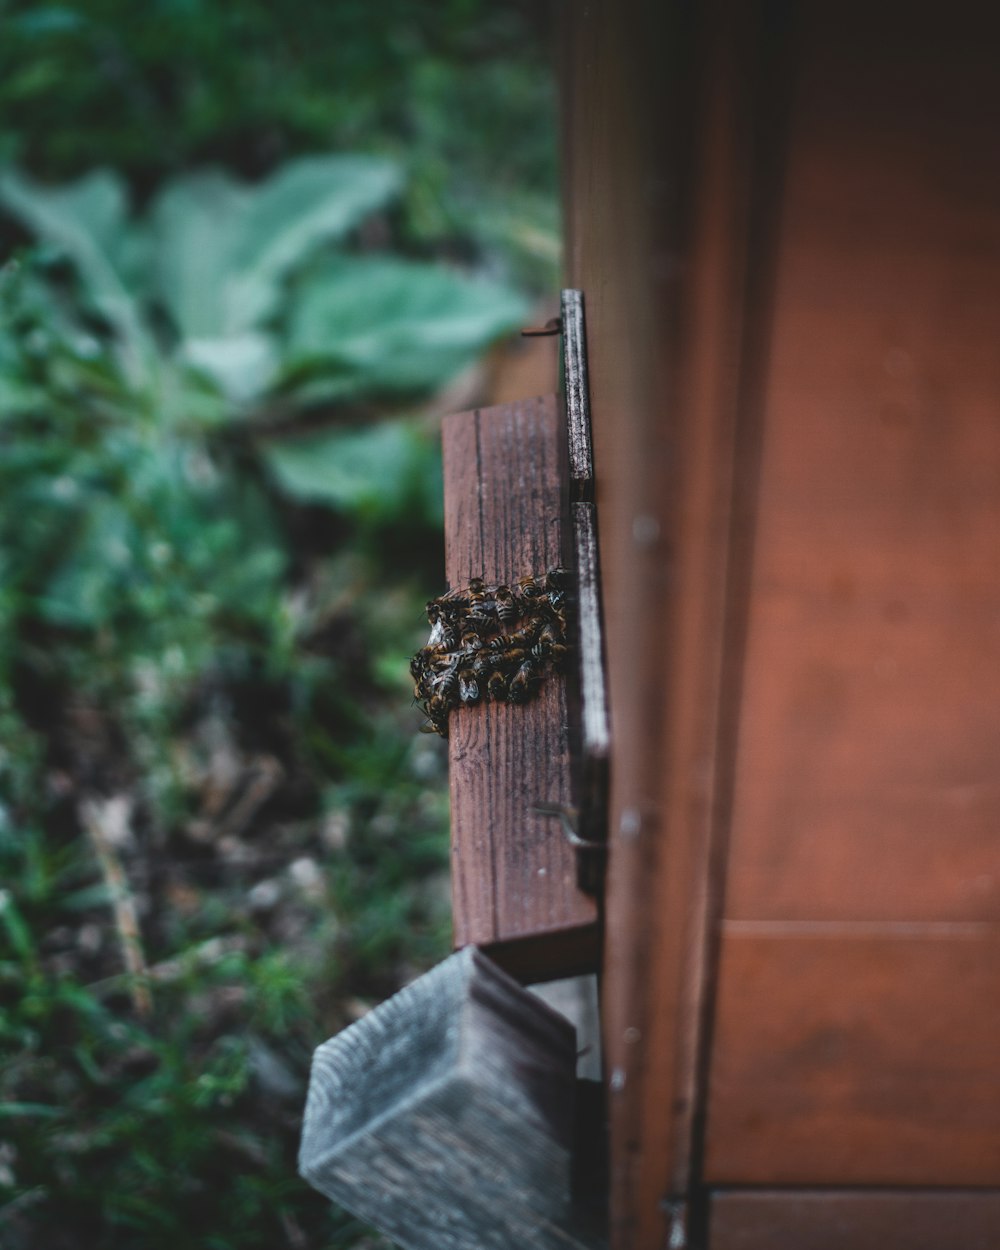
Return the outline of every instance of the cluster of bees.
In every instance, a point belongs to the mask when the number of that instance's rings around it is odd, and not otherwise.
[[[431,631],[428,642],[411,660],[415,699],[428,719],[422,730],[448,736],[448,715],[453,708],[486,700],[523,704],[531,698],[548,672],[562,668],[569,654],[567,623],[571,574],[563,568],[553,568],[542,576],[524,576],[514,585],[486,585],[481,578],[472,578],[465,589],[453,590],[428,602],[426,608]]]

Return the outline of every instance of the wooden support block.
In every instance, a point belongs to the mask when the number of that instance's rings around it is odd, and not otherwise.
[[[317,1189],[409,1250],[597,1250],[607,1244],[601,1232],[573,1210],[570,1199],[570,1146],[574,1128],[575,1032],[571,1025],[471,947],[452,956],[315,1051],[300,1156],[300,1173]]]
[[[558,819],[535,811],[539,804],[569,807],[573,802],[569,696],[565,677],[553,674],[544,681],[536,698],[522,707],[490,702],[453,711],[450,717],[450,757],[454,945],[480,944],[504,967],[524,980],[540,980],[596,970],[599,961],[598,904],[577,886],[576,854]],[[564,442],[557,398],[549,396],[448,417],[443,424],[445,503],[446,572],[450,587],[460,587],[478,575],[490,583],[515,582],[519,577],[570,562]]]
[[[712,1195],[708,1250],[930,1250],[995,1250],[1000,1244],[1000,1192],[884,1190],[761,1190],[718,1191]]]

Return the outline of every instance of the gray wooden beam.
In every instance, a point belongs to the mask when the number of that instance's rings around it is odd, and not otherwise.
[[[319,1048],[314,1057],[300,1155],[300,1172],[313,1186],[408,1250],[599,1250],[607,1244],[604,1235],[573,1209],[570,1197],[571,1142],[574,1128],[575,1032],[571,1024],[517,984],[475,948],[467,946]]]

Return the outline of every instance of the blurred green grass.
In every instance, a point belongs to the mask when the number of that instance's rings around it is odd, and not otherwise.
[[[235,3],[96,1],[68,4],[7,3],[0,11],[0,667],[0,1242],[5,1250],[97,1250],[159,1246],[332,1248],[383,1244],[296,1179],[295,1152],[311,1048],[442,956],[448,944],[445,760],[438,739],[417,734],[406,661],[427,632],[420,605],[441,585],[440,482],[433,397],[526,314],[529,299],[555,287],[558,259],[552,89],[537,6],[475,3]]]

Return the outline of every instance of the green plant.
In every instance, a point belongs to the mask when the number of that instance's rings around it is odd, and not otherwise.
[[[310,1046],[445,949],[446,901],[440,752],[415,735],[405,657],[420,643],[420,581],[434,576],[439,535],[439,464],[420,403],[525,312],[520,296],[440,265],[391,256],[367,246],[365,231],[400,191],[400,170],[385,159],[335,157],[298,161],[252,188],[215,173],[170,183],[139,217],[128,213],[124,184],[107,171],[49,191],[9,169],[0,176],[0,204],[37,238],[36,246],[3,271],[0,332],[0,874],[0,1100],[0,1220],[14,1247],[119,1247],[355,1244],[362,1233],[294,1179],[295,1140]]]
[[[525,0],[499,5],[474,0],[291,0],[279,8],[260,0],[223,5],[204,0],[168,0],[139,6],[120,0],[8,0],[0,9],[0,160],[15,162],[50,181],[67,180],[106,164],[118,169],[143,200],[192,167],[218,163],[258,179],[302,153],[361,149],[390,157],[407,168],[406,191],[393,213],[406,245],[511,263],[530,290],[553,288],[559,259],[553,85],[547,69],[546,7]]]

